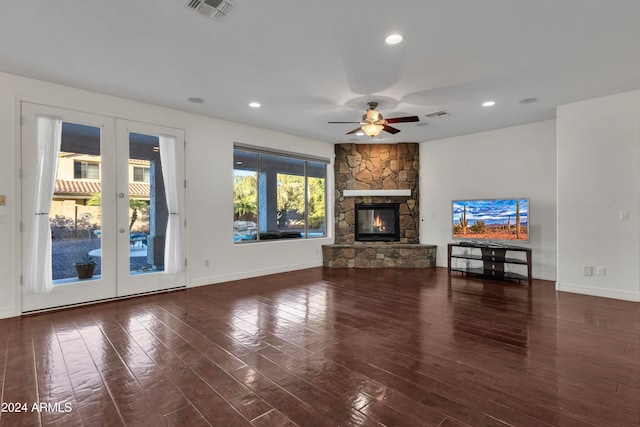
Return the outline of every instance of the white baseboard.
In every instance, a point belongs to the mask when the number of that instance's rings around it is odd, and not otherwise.
[[[17,310],[13,307],[0,307],[0,319],[15,317],[20,315],[20,313],[16,311]]]
[[[247,270],[239,272],[221,275],[193,279],[188,283],[187,287],[194,287],[225,282],[268,275],[293,271],[317,267],[322,267],[322,261],[291,265],[281,266],[271,268],[255,270]]]
[[[604,288],[599,288],[587,286],[562,283],[560,282],[556,282],[556,290],[559,291],[575,293],[594,296],[637,302],[640,302],[640,292],[635,292],[615,290]]]

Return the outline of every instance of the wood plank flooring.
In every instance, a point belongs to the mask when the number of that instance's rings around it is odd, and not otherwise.
[[[327,269],[317,268],[0,321],[0,384],[2,407],[0,426],[209,426],[603,426],[640,426],[640,304],[557,292],[551,282],[535,281],[532,286],[447,276],[446,269]]]

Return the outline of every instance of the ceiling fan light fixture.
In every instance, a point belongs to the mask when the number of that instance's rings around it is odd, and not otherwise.
[[[367,104],[369,108],[362,117],[362,121],[358,122],[345,122],[339,121],[327,122],[330,123],[339,124],[358,123],[359,127],[346,133],[346,135],[350,135],[355,134],[359,135],[363,133],[373,138],[379,135],[382,130],[392,134],[397,134],[401,130],[387,125],[390,123],[399,123],[418,122],[420,117],[416,116],[398,117],[387,119],[383,118],[382,114],[375,110],[378,106],[378,102],[372,101]]]
[[[366,124],[368,125],[363,125],[361,129],[364,133],[372,138],[376,136],[382,131],[383,127],[382,125],[376,124]]]
[[[382,118],[379,112],[373,109],[368,109],[370,110],[367,110],[364,118],[362,118],[366,121],[370,121],[371,122],[376,121],[382,119]]]

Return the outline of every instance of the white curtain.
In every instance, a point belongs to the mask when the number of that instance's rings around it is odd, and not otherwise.
[[[166,231],[164,270],[165,274],[175,274],[183,271],[184,260],[183,251],[183,230],[180,210],[179,195],[178,168],[176,154],[176,138],[173,136],[167,136],[161,135],[159,138],[159,145],[166,198],[169,213]]]
[[[52,272],[51,241],[51,231],[49,219],[49,212],[55,187],[55,180],[61,146],[62,126],[62,120],[58,118],[38,115],[36,126],[37,130],[36,145],[36,186],[34,196],[33,213],[33,228],[26,259],[25,284],[27,292],[35,294],[46,293],[53,291]]]

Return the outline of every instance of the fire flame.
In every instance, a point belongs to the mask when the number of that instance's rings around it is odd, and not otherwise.
[[[374,227],[380,231],[386,230],[385,229],[384,223],[380,218],[377,214],[373,222],[373,227]]]

